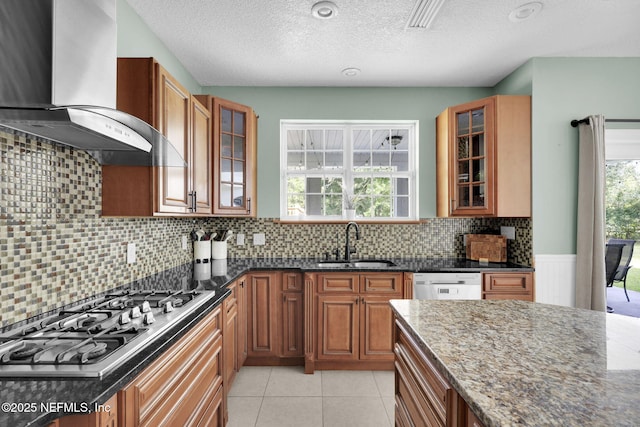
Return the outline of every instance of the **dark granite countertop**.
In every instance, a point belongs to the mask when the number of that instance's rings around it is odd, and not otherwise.
[[[520,301],[467,301],[393,300],[391,304],[401,323],[408,327],[408,331],[486,427],[501,426],[640,426],[640,406],[637,401],[640,387],[640,319],[588,310]]]
[[[477,261],[455,258],[396,258],[392,257],[383,259],[394,262],[394,266],[382,268],[362,268],[346,267],[336,268],[318,267],[318,259],[286,259],[280,258],[246,259],[213,260],[210,268],[214,276],[222,274],[221,278],[227,282],[249,271],[266,270],[338,271],[384,271],[421,272],[487,272],[491,271],[510,272],[519,271],[523,272],[535,270],[531,267],[510,263],[490,263],[482,264]],[[195,268],[206,272],[206,264],[198,264]]]
[[[187,264],[124,286],[119,288],[143,288],[141,289],[181,287],[188,282],[191,287],[201,286],[217,291],[202,309],[171,329],[162,339],[162,345],[146,348],[124,365],[101,379],[44,379],[22,378],[0,380],[0,403],[12,405],[17,409],[17,404],[24,404],[21,411],[0,410],[0,425],[23,426],[42,426],[67,413],[74,412],[65,409],[63,405],[59,408],[54,406],[55,412],[43,411],[41,404],[67,404],[82,403],[93,409],[95,404],[102,404],[128,383],[183,335],[194,325],[216,307],[230,293],[224,288],[231,282],[249,271],[270,270],[332,271],[336,270],[317,266],[317,260],[300,260],[276,258],[267,259],[241,259],[215,260],[207,264]],[[395,258],[387,258],[397,265],[387,268],[340,268],[339,271],[383,271],[428,272],[491,271],[534,271],[529,267],[506,263],[496,263],[482,264],[462,259],[430,258],[415,259]],[[30,411],[24,409],[35,409]]]

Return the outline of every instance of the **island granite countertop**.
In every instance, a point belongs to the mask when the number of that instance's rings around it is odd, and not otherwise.
[[[452,385],[486,427],[499,426],[640,426],[640,319],[582,309],[520,301],[453,301],[393,300],[391,304],[397,317],[441,373]]]

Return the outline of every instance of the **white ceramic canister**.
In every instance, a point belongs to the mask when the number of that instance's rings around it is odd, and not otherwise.
[[[211,251],[212,259],[216,259],[218,260],[227,258],[227,242],[225,241],[211,241]]]
[[[209,263],[212,254],[211,253],[212,248],[210,241],[194,241],[194,258],[197,263]]]

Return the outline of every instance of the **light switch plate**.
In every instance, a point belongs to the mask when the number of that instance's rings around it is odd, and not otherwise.
[[[236,243],[238,246],[242,246],[245,245],[245,234],[243,233],[238,233],[236,236]]]
[[[187,236],[185,235],[183,235],[181,241],[181,245],[183,250],[189,249],[188,248],[188,243]]]
[[[505,236],[508,240],[515,240],[515,227],[503,226],[500,227],[501,235]]]
[[[254,246],[265,245],[266,241],[265,240],[265,234],[263,233],[254,233],[253,236],[253,242]]]
[[[134,243],[128,243],[127,246],[127,264],[131,264],[136,262],[136,244]]]

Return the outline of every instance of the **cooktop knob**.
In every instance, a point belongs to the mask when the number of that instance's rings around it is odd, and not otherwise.
[[[163,310],[164,313],[169,313],[173,311],[174,309],[173,303],[170,301],[168,301],[164,303]]]
[[[130,315],[132,319],[134,318],[138,318],[142,316],[141,310],[139,306],[136,306],[131,309]]]
[[[149,325],[155,322],[155,319],[152,312],[145,312],[143,316],[143,324],[148,325]]]
[[[141,306],[141,311],[144,313],[151,312],[151,309],[149,301],[143,301],[142,305]]]
[[[131,320],[130,316],[128,312],[122,312],[119,317],[119,319],[118,321],[120,325],[123,325],[131,322]]]

